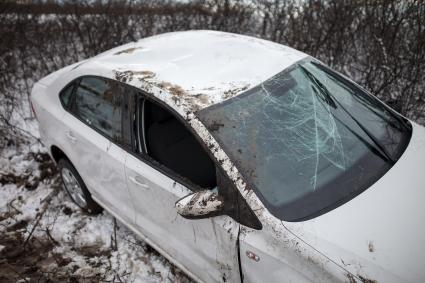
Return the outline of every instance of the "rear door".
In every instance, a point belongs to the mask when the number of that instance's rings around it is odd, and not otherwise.
[[[185,158],[167,162],[160,163],[155,155],[150,150],[147,136],[151,131],[144,126],[150,127],[154,123],[161,123],[165,127],[167,115],[151,109],[157,117],[154,119],[165,120],[158,122],[152,121],[152,117],[144,114],[148,111],[146,105],[153,103],[139,99],[137,103],[138,106],[134,116],[138,122],[135,127],[136,149],[126,158],[126,170],[130,192],[134,204],[136,215],[136,226],[145,236],[149,238],[165,252],[201,280],[207,282],[240,282],[240,277],[238,259],[237,237],[239,224],[228,216],[221,216],[207,219],[193,220],[186,219],[177,214],[174,203],[181,198],[201,188],[191,182],[185,182],[185,178],[163,163],[171,164],[175,161],[188,165],[187,170],[199,170],[203,165],[192,164],[197,158],[190,156],[200,151],[198,147],[189,150]],[[167,144],[174,141],[178,143],[184,142],[184,134],[180,132],[181,128],[167,128],[163,135],[158,134],[158,144]],[[163,155],[168,156],[175,154],[168,151]],[[215,167],[213,166],[211,174],[215,177]]]
[[[72,100],[70,110],[64,117],[64,122],[67,126],[66,136],[68,148],[65,150],[95,199],[119,215],[127,221],[134,222],[134,213],[128,191],[124,168],[126,152],[121,148],[124,144],[122,127],[123,109],[125,98],[125,93],[120,85],[114,81],[97,77],[83,77],[77,81]]]

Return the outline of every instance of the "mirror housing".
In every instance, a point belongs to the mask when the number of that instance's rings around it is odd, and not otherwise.
[[[198,219],[207,218],[224,214],[224,199],[219,195],[217,193],[210,190],[203,190],[201,191],[195,192],[184,197],[177,201],[175,205],[178,214],[185,218],[192,219]]]

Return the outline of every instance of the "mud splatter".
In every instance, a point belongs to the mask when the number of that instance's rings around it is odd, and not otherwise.
[[[168,91],[173,95],[182,96],[186,93],[185,92],[180,86],[175,85],[169,88],[168,87]]]
[[[360,275],[357,276],[360,278],[360,279],[362,283],[377,283],[377,281],[372,279],[370,279]]]
[[[114,55],[129,54],[130,54],[137,50],[144,49],[141,47],[133,47],[131,48],[130,48],[116,52],[115,54],[114,52]]]
[[[209,104],[209,100],[208,95],[204,94],[198,94],[193,97],[197,98],[201,103],[205,104]]]
[[[150,79],[155,77],[155,73],[154,73],[150,71],[143,70],[145,71],[133,71],[129,70],[125,71],[119,71],[115,70],[114,73],[116,81],[117,80],[124,83],[128,83],[132,81],[133,81],[134,78],[138,78],[139,80],[143,80]]]
[[[355,283],[357,282],[354,277],[351,273],[347,273],[346,276],[347,278],[349,283]]]
[[[223,100],[225,100],[233,97],[237,94],[249,88],[249,84],[246,85],[241,87],[236,87],[231,89],[224,92],[222,96]]]
[[[373,242],[369,242],[368,244],[368,248],[369,252],[374,252],[375,250],[375,246],[374,248]]]
[[[194,194],[180,200],[176,205],[180,215],[192,217],[207,214],[211,212],[218,212],[223,208],[224,204],[222,197],[216,194],[209,190],[200,191],[195,193]]]
[[[157,75],[154,72],[150,71],[141,71],[137,72],[134,72],[135,75],[142,75],[144,79],[148,79],[153,78]]]
[[[126,71],[122,72],[118,71],[114,71],[115,79],[121,82],[126,83],[132,81],[133,77],[133,72],[131,71]]]

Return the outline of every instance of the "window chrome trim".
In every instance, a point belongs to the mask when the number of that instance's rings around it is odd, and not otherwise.
[[[144,98],[142,105],[142,137],[144,149],[144,151],[147,155],[148,153],[146,141],[146,137],[145,120],[145,102],[146,100]]]
[[[140,127],[140,115],[142,115],[142,120],[144,115],[140,113],[143,111],[143,106],[141,110],[140,103],[142,100],[142,105],[144,105],[144,99],[142,98],[143,99],[138,98],[137,100],[136,113],[136,123],[137,141],[137,151],[143,153],[141,136]]]

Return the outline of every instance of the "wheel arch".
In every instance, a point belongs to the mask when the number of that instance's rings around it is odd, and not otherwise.
[[[50,154],[56,164],[62,159],[64,159],[68,161],[77,171],[78,172],[75,165],[62,149],[56,145],[51,145],[50,150]]]
[[[87,183],[85,179],[80,173],[74,164],[71,160],[61,148],[56,145],[51,145],[50,148],[50,154],[52,158],[56,164],[57,166],[61,159],[64,159],[68,161],[74,168],[80,176],[80,177],[86,186],[86,187],[90,194],[92,194],[92,190],[87,186]]]
[[[50,148],[50,153],[52,157],[56,164],[58,163],[60,159],[66,159],[70,162],[72,163],[65,153],[57,146],[56,145],[52,145]]]

